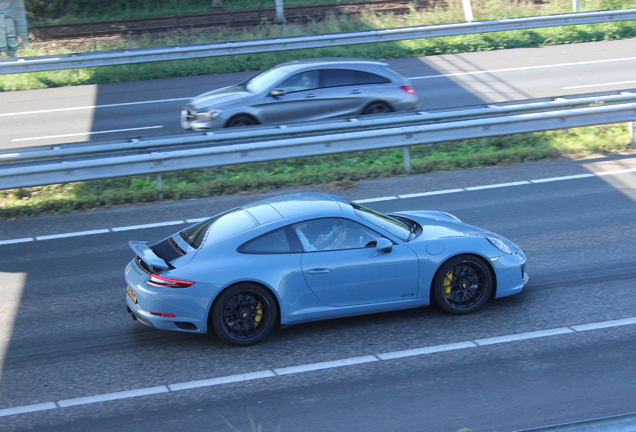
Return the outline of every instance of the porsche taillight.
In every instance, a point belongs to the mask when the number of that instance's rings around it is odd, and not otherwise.
[[[155,274],[151,274],[150,279],[147,283],[152,286],[164,288],[188,288],[196,282],[187,281],[172,279],[160,276]]]

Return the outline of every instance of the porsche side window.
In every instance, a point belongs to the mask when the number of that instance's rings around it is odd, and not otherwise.
[[[375,246],[375,243],[380,236],[379,234],[353,221],[337,218],[327,218],[308,221],[294,225],[294,229],[304,250],[308,252],[332,250],[338,250],[371,247]]]
[[[269,254],[284,253],[299,252],[289,241],[285,229],[280,229],[264,235],[252,240],[241,247],[239,251],[244,253],[261,254]]]

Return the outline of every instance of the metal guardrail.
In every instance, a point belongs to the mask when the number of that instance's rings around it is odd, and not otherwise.
[[[622,415],[564,424],[552,426],[529,429],[516,432],[631,432],[636,431],[636,414]]]
[[[404,125],[388,128],[384,126],[362,130],[325,133],[316,126],[316,135],[296,137],[276,137],[258,142],[216,146],[201,146],[204,141],[191,148],[169,148],[137,154],[118,154],[119,150],[92,158],[69,160],[56,160],[39,159],[32,162],[0,164],[0,189],[5,189],[144,174],[151,174],[188,169],[205,168],[349,152],[401,147],[447,141],[615,123],[632,122],[636,120],[636,102],[580,108],[561,109],[474,119],[458,119],[437,123]],[[214,144],[214,136],[207,136],[209,144]],[[184,138],[183,143],[188,142],[189,138]]]
[[[277,51],[384,42],[445,36],[571,25],[636,20],[636,9],[579,13],[477,22],[376,30],[307,36],[207,44],[118,51],[96,52],[54,56],[31,57],[0,61],[0,74],[8,74],[76,68],[93,67],[173,60],[180,60],[218,56],[272,52]]]
[[[71,161],[80,158],[95,158],[103,156],[122,156],[180,149],[261,142],[268,140],[280,139],[345,132],[352,132],[373,129],[390,128],[484,118],[492,118],[509,115],[551,111],[559,109],[586,107],[592,105],[636,102],[636,90],[632,91],[606,92],[548,99],[544,98],[540,99],[432,112],[419,111],[379,116],[366,116],[332,120],[320,123],[314,122],[254,127],[245,130],[240,128],[222,129],[212,132],[182,134],[149,139],[137,138],[124,141],[108,141],[97,143],[76,143],[24,148],[0,151],[0,164],[28,163],[37,160],[45,160],[49,162]]]

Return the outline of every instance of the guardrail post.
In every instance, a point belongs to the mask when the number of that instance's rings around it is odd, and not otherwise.
[[[163,190],[162,173],[158,173],[156,176],[156,182],[158,194],[158,198],[159,200],[163,200]]]
[[[411,166],[410,153],[409,147],[403,147],[403,152],[404,166],[407,173],[411,173],[410,172],[412,168]]]
[[[631,146],[632,148],[636,147],[635,134],[634,127],[634,123],[633,121],[628,123],[628,127],[629,131]]]
[[[466,21],[471,23],[474,19],[474,17],[472,7],[471,0],[462,0],[462,4]]]

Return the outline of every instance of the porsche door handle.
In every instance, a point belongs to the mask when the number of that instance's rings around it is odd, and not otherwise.
[[[322,275],[329,274],[330,272],[330,270],[326,269],[311,269],[313,270],[309,270],[306,272],[310,275]]]
[[[349,93],[354,94],[359,94],[362,92],[359,90],[353,90]]]
[[[304,97],[308,99],[312,98],[314,98],[317,96],[314,94],[309,94]]]

